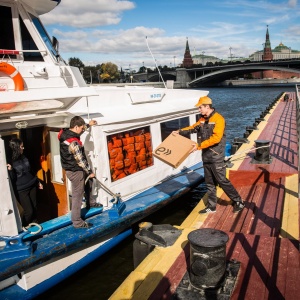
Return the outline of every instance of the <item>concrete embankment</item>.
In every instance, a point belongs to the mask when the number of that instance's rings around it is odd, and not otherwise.
[[[216,85],[216,87],[231,87],[254,86],[293,86],[300,83],[300,78],[295,78],[293,79],[261,79],[239,80],[227,80],[223,82]],[[117,87],[134,86],[146,87],[165,88],[163,82],[140,82],[136,83],[110,83],[92,84],[92,86],[119,86]],[[180,89],[184,88],[182,82],[174,81],[166,81],[165,83],[168,88]]]
[[[163,83],[164,82],[140,82],[136,83],[106,83],[96,84],[92,84],[92,86],[115,86],[119,87],[132,86],[151,87],[159,88],[163,88],[165,87]],[[165,83],[167,87],[168,88],[172,88],[177,89],[182,88],[181,83],[179,82],[170,82],[172,83],[167,82]]]
[[[219,85],[224,86],[247,86],[251,85],[258,86],[273,86],[284,85],[282,86],[291,85],[295,85],[300,83],[300,79],[298,78],[294,78],[292,79],[261,79],[233,80],[226,80]]]

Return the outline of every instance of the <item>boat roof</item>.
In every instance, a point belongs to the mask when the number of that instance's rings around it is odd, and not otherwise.
[[[39,15],[41,15],[49,12],[55,8],[61,1],[62,0],[20,0],[20,2],[22,2],[29,6]]]

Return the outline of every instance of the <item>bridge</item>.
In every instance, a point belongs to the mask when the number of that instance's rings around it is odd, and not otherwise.
[[[160,77],[158,72],[145,72],[143,73],[133,73],[132,75],[134,80],[139,81],[139,82],[144,81],[157,82],[162,81]],[[162,78],[163,76],[164,81],[171,80],[172,80],[176,81],[177,76],[177,72],[175,68],[174,70],[162,71],[161,72]]]
[[[221,65],[219,66],[208,66],[185,69],[187,68],[179,68],[169,71],[161,72],[164,81],[173,80],[181,83],[181,87],[196,87],[214,85],[234,77],[240,77],[247,74],[260,71],[273,70],[298,73],[300,78],[300,59],[293,59],[289,60],[280,60],[268,61],[250,62]],[[162,81],[157,71],[153,73],[137,73],[133,74],[133,78],[137,81],[150,81],[155,82]]]

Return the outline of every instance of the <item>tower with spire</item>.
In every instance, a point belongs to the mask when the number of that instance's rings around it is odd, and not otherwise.
[[[186,68],[192,67],[193,63],[192,57],[191,56],[189,47],[188,38],[187,38],[185,51],[184,56],[183,62],[182,65],[185,69]]]
[[[273,55],[272,53],[270,40],[269,35],[268,26],[267,24],[266,38],[264,46],[263,54],[262,59],[264,61],[268,61],[273,60]]]

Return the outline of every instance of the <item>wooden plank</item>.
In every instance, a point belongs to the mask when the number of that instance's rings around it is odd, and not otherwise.
[[[286,237],[292,239],[299,239],[299,210],[298,187],[299,178],[297,174],[296,175],[290,176],[286,178],[285,189],[285,199],[283,211],[281,230],[280,234],[282,237]]]
[[[235,234],[231,239],[236,239],[235,243],[239,249],[240,253],[235,259],[241,262],[241,266],[236,285],[232,295],[231,299],[245,299],[249,300],[264,299],[284,299],[295,300],[299,298],[300,287],[298,280],[300,275],[298,241],[293,242],[287,239],[281,239],[274,237]],[[242,244],[242,249],[240,249],[240,244]],[[242,238],[244,235],[244,241]]]
[[[209,213],[208,216],[203,224],[201,228],[215,228],[217,224],[221,223],[220,222],[220,219],[222,219],[222,216],[227,214],[227,209],[232,206],[230,205],[221,205],[217,204],[216,211],[215,213]]]
[[[297,241],[289,241],[288,246],[288,260],[287,269],[286,286],[285,299],[294,300],[299,299],[300,291],[299,279],[300,277],[299,255],[299,242]]]
[[[253,218],[251,223],[251,227],[247,227],[249,228],[248,231],[249,234],[255,234],[257,231],[257,227],[261,226],[263,222],[262,220],[264,217],[262,209],[263,204],[262,204],[265,200],[265,198],[267,194],[267,184],[260,184],[261,189],[260,192],[259,197],[255,197],[255,199],[253,199],[254,206],[253,213]]]
[[[265,300],[272,299],[276,299],[276,288],[277,290],[277,295],[280,290],[281,295],[285,295],[286,285],[287,268],[288,254],[288,240],[284,239],[276,239],[273,251],[273,262],[270,267],[270,279],[266,283],[266,288],[268,292],[266,293],[264,298]]]
[[[239,255],[235,257],[241,264],[237,280],[236,285],[231,296],[232,300],[244,299],[251,300],[251,298],[246,299],[246,295],[248,288],[249,282],[251,278],[252,263],[253,257],[257,247],[257,242],[258,238],[253,235],[248,235],[246,240],[245,235],[240,234],[236,234],[237,244],[241,243],[242,245]]]
[[[229,241],[227,242],[226,249],[226,259],[229,260],[234,260],[234,259],[238,261],[240,259],[238,259],[242,248],[243,238],[244,240],[244,235],[231,232],[227,232],[227,233],[229,237]]]
[[[272,228],[272,232],[271,236],[276,236],[277,238],[280,234],[281,226],[281,222],[283,211],[285,195],[285,182],[286,178],[284,176],[282,179],[281,177],[279,189],[277,206],[275,211]]]
[[[257,185],[252,187],[251,190],[251,194],[249,191],[249,196],[247,200],[247,204],[246,207],[248,211],[244,221],[244,223],[241,229],[241,233],[247,234],[251,232],[251,229],[253,225],[253,222],[255,218],[254,214],[256,209],[256,203],[258,202],[258,198],[259,198],[263,190],[263,184],[259,184]]]
[[[168,299],[174,292],[175,294],[176,289],[183,277],[189,265],[189,259],[190,247],[188,243],[184,248],[183,250],[177,258],[172,266],[164,276],[156,288],[152,293],[149,298],[149,300],[155,300],[157,299],[157,295],[164,295],[160,298],[163,299]]]
[[[275,181],[270,183],[266,185],[267,187],[266,193],[260,204],[259,211],[259,213],[257,225],[255,229],[255,234],[259,235],[263,235],[272,236],[274,216],[275,215],[275,211],[278,206],[279,199],[280,201],[282,204],[284,199],[280,199],[278,195],[280,186],[280,182],[281,181],[277,180]],[[278,230],[278,235],[279,233],[279,228]]]
[[[246,299],[263,299],[267,291],[265,287],[265,283],[270,279],[269,271],[270,265],[272,262],[273,256],[273,252],[272,250],[274,245],[275,239],[269,237],[263,236],[259,236],[258,243],[253,260],[251,275],[251,279],[249,283],[245,298]]]

